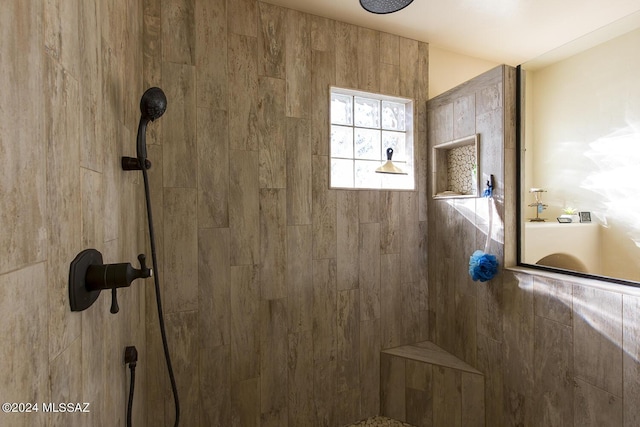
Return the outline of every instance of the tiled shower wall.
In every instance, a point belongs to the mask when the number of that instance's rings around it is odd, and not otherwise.
[[[5,402],[89,402],[90,413],[54,414],[32,413],[0,413],[0,426],[105,426],[124,425],[127,375],[123,360],[125,345],[136,345],[143,359],[145,354],[144,301],[143,282],[119,292],[120,314],[109,314],[110,298],[107,292],[85,313],[70,312],[67,287],[70,261],[84,248],[95,248],[102,252],[105,262],[133,262],[144,249],[140,177],[120,171],[120,156],[134,154],[142,81],[142,6],[128,1],[3,1],[0,17],[0,89],[3,99],[0,109],[0,361],[0,401]],[[137,400],[144,401],[144,362],[139,367]],[[143,424],[143,405],[134,405],[134,424]]]
[[[560,276],[553,278],[503,270],[491,281],[484,283],[470,281],[468,273],[469,256],[477,249],[483,249],[488,227],[488,209],[486,199],[452,201],[434,200],[429,202],[429,245],[430,337],[438,344],[475,367],[485,374],[485,390],[486,426],[633,426],[640,425],[640,409],[637,403],[640,396],[640,348],[638,338],[640,331],[640,294],[633,288]],[[429,146],[475,133],[480,133],[480,171],[486,180],[487,174],[494,174],[496,202],[495,230],[489,252],[497,255],[501,265],[513,265],[515,260],[515,197],[514,70],[508,67],[499,67],[429,101],[428,106]]]
[[[151,172],[157,225],[161,239],[161,270],[170,344],[176,370],[184,425],[336,426],[379,413],[379,349],[424,339],[428,330],[426,272],[426,115],[428,45],[412,40],[290,10],[254,0],[146,0],[144,11],[145,85],[160,85],[168,95],[168,111],[152,128],[150,159],[155,163]],[[417,111],[417,191],[340,191],[328,189],[329,89],[331,85],[414,98]],[[147,296],[148,382],[146,409],[149,426],[168,425],[174,416],[150,291]]]

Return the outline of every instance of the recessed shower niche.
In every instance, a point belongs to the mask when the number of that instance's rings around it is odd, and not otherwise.
[[[432,169],[433,197],[438,199],[443,198],[466,198],[479,197],[479,173],[478,169],[479,159],[479,135],[475,134],[471,136],[435,145],[432,152]]]

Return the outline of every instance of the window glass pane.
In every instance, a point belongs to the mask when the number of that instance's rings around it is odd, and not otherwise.
[[[341,187],[354,188],[354,160],[337,159],[331,158],[331,187]]]
[[[405,104],[392,102],[388,101],[382,101],[382,129],[401,131],[405,131]]]
[[[332,125],[331,128],[331,156],[336,157],[353,158],[353,128],[351,127]]]
[[[335,124],[352,125],[353,123],[353,118],[352,114],[353,110],[353,96],[348,95],[339,94],[331,92],[331,123]]]
[[[355,128],[355,158],[358,159],[380,160],[380,131],[372,129]]]
[[[392,159],[394,162],[399,161],[406,161],[405,140],[405,134],[400,132],[382,131],[381,158],[386,160],[386,152],[387,148],[392,148],[394,151]]]
[[[355,186],[358,188],[381,188],[381,176],[385,174],[376,173],[375,171],[382,163],[379,161],[373,161],[355,160]]]
[[[357,97],[354,97],[355,109],[355,117],[354,122],[355,126],[358,126],[372,128],[380,128],[380,101],[373,99]]]

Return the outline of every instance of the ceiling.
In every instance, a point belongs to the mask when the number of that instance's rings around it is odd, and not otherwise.
[[[406,8],[393,14],[381,15],[371,14],[362,9],[358,0],[265,0],[270,3],[313,14],[426,42],[434,47],[499,63],[518,65],[636,11],[640,10],[640,0],[415,0]]]

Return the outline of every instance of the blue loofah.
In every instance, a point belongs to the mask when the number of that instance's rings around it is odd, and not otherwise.
[[[473,280],[474,281],[478,281],[485,282],[492,279],[497,274],[498,268],[498,263],[496,257],[490,254],[487,254],[480,250],[476,250],[470,258],[469,267],[469,273]]]

